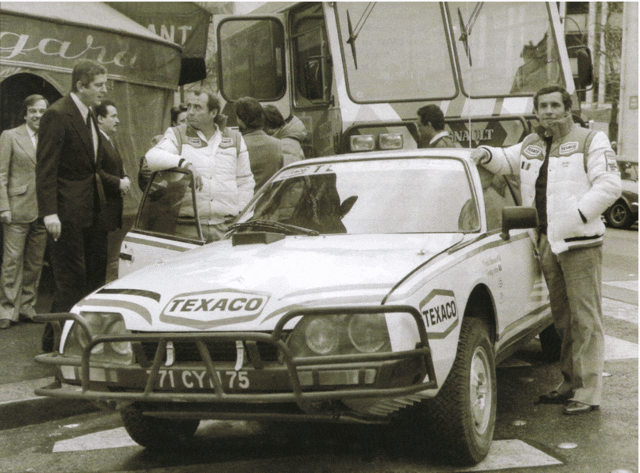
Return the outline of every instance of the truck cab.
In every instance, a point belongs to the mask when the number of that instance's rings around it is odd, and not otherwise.
[[[308,135],[303,145],[306,158],[357,151],[418,148],[425,146],[416,123],[417,109],[432,102],[444,112],[447,132],[464,148],[481,145],[506,146],[519,142],[533,126],[533,94],[544,85],[562,85],[575,97],[574,80],[557,9],[552,2],[388,2],[302,2],[293,4],[268,3],[246,16],[215,16],[220,91],[231,126],[236,124],[233,102],[246,95],[277,107],[285,117],[295,115],[305,123]]]

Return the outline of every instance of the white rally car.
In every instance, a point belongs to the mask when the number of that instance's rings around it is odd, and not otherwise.
[[[406,427],[407,436],[440,445],[458,463],[475,464],[487,455],[493,434],[496,408],[496,365],[541,332],[553,330],[546,287],[538,264],[534,229],[537,224],[536,210],[517,206],[518,191],[510,180],[480,173],[469,159],[469,149],[443,149],[364,153],[301,161],[281,170],[257,194],[222,241],[206,244],[194,200],[192,175],[179,170],[156,173],[145,194],[135,226],[122,243],[120,277],[79,302],[70,313],[41,316],[47,321],[64,321],[54,353],[38,356],[38,361],[56,366],[58,385],[35,391],[40,395],[93,400],[103,406],[121,410],[125,428],[134,440],[147,448],[175,447],[193,436],[201,419],[297,420],[372,423],[389,422]],[[554,337],[542,336],[543,349],[558,349]]]

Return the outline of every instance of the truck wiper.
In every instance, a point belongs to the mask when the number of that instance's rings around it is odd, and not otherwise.
[[[349,37],[346,42],[350,44],[355,67],[357,70],[357,60],[355,42],[359,34],[371,13],[374,7],[376,2],[370,2],[366,7],[364,12],[356,25],[355,29],[353,29],[348,9],[347,12],[347,17]]]
[[[465,26],[460,7],[458,7],[458,14],[461,32],[461,35],[459,39],[464,44],[465,52],[468,57],[470,66],[472,66],[472,59],[468,39],[470,37],[472,29],[482,8],[484,2],[478,2],[469,18],[467,26]]]
[[[306,228],[288,224],[266,220],[258,219],[254,220],[251,220],[235,224],[229,227],[229,231],[232,231],[244,228],[260,228],[264,230],[273,230],[282,232],[286,234],[304,234],[312,236],[317,236],[320,234],[318,231]]]

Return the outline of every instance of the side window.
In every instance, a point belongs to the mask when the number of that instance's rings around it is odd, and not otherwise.
[[[331,96],[332,70],[332,60],[328,45],[324,18],[321,4],[314,4],[291,14],[292,55],[294,64],[294,84],[296,105],[300,107],[320,105],[330,102]]]
[[[276,19],[243,20],[231,19],[221,23],[218,29],[219,53],[220,68],[222,72],[220,88],[223,96],[231,102],[246,96],[253,97],[259,100],[276,100],[283,96],[286,90],[285,62],[284,51],[284,30],[282,24]]]
[[[193,190],[192,175],[188,171],[180,170],[169,170],[154,173],[145,193],[134,228],[146,232],[179,239],[201,241],[202,235],[197,216]]]

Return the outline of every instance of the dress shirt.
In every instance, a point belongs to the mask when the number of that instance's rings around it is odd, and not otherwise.
[[[72,92],[70,95],[74,102],[78,108],[86,124],[88,115],[90,113],[90,109],[78,98],[76,94]],[[97,157],[98,141],[98,136],[96,130],[96,125],[93,120],[91,128],[94,153],[94,161]]]

